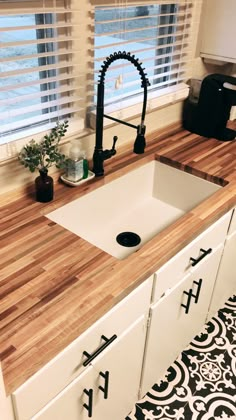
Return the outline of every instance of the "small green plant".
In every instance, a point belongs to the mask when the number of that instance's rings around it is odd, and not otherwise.
[[[65,162],[65,156],[59,152],[59,143],[61,139],[65,134],[67,130],[68,126],[68,121],[61,123],[57,123],[56,127],[53,128],[50,133],[44,136],[41,142],[37,143],[33,138],[27,145],[25,145],[19,154],[19,159],[22,164],[32,172],[33,172],[37,169],[41,172],[47,172],[49,167],[55,163],[58,168],[62,167]]]

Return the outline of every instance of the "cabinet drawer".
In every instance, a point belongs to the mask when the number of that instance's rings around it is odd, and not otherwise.
[[[224,242],[231,217],[231,210],[196,238],[188,245],[170,260],[155,274],[154,285],[153,302],[155,302],[169,290],[174,287],[185,275],[191,272],[210,256],[206,255],[196,266],[192,266],[192,262],[190,258],[198,259],[199,257],[204,255],[201,249],[205,250],[212,249],[212,253],[216,249],[218,245]]]
[[[236,46],[233,40],[235,37],[235,21],[236,5],[235,0],[217,0],[207,0],[203,2],[203,11],[202,18],[203,16],[201,35],[200,33],[201,46],[200,51],[202,56],[206,56],[215,60],[219,59],[223,61],[236,63]]]
[[[118,339],[120,334],[131,324],[143,314],[147,312],[149,307],[152,287],[152,276],[142,284],[125,298],[72,343],[65,349],[14,392],[12,396],[17,420],[28,420],[35,414],[82,372],[87,368],[82,365],[88,359],[83,354],[84,350],[91,355],[105,343],[103,336],[109,339],[116,335]],[[109,346],[113,345],[112,341]]]

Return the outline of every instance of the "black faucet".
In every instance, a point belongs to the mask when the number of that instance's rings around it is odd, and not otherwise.
[[[103,119],[104,117],[136,129],[137,131],[137,136],[134,145],[133,152],[137,154],[143,153],[146,145],[145,140],[145,132],[146,128],[144,124],[147,102],[147,88],[150,84],[146,74],[141,66],[141,64],[137,58],[129,52],[120,51],[108,56],[101,67],[98,84],[97,91],[96,123],[96,137],[95,148],[93,156],[93,171],[96,176],[102,176],[104,173],[103,162],[116,154],[115,144],[119,137],[114,136],[112,149],[108,150],[103,150]],[[124,59],[130,61],[138,69],[141,79],[141,86],[144,90],[143,104],[141,118],[141,123],[137,126],[104,114],[104,88],[105,74],[111,63],[119,59]]]

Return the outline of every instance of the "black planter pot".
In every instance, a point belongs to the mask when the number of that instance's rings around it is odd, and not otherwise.
[[[36,200],[36,201],[44,203],[49,202],[53,200],[53,178],[47,175],[48,174],[48,170],[46,169],[42,169],[44,170],[39,170],[40,175],[35,179]]]

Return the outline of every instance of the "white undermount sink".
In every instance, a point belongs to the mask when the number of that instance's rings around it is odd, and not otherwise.
[[[140,167],[101,187],[46,215],[50,219],[115,257],[119,259],[123,259],[136,250],[162,230],[222,187],[157,161],[152,161]],[[141,242],[137,245],[128,247],[118,244],[116,238],[121,232],[131,232],[139,235]],[[126,242],[133,244],[131,235],[123,235]]]

